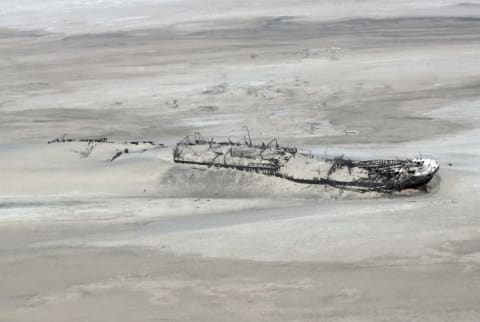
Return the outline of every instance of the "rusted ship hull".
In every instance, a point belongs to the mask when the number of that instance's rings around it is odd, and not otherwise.
[[[305,179],[301,179],[287,176],[279,175],[281,177],[294,182],[308,184],[321,184],[333,186],[341,188],[343,187],[346,188],[364,190],[387,191],[400,190],[410,188],[415,188],[423,186],[429,183],[435,174],[431,174],[429,175],[421,176],[413,178],[409,178],[405,180],[401,181],[394,181],[383,183],[384,182],[364,181],[344,181],[332,180],[327,178]]]
[[[316,159],[309,153],[299,153],[297,148],[279,146],[277,141],[266,144],[254,145],[247,141],[243,144],[229,141],[219,142],[204,139],[197,134],[194,138],[187,137],[176,145],[173,152],[173,160],[177,163],[203,165],[211,167],[236,169],[237,170],[255,172],[278,177],[298,183],[309,184],[322,184],[347,189],[352,189],[364,191],[389,191],[421,186],[427,184],[433,177],[440,167],[435,159],[421,157],[402,160],[378,160],[356,161],[338,157],[330,159]]]

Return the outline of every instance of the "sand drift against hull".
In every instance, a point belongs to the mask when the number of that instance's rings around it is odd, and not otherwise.
[[[308,151],[302,151],[295,147],[280,146],[275,138],[268,143],[252,144],[251,138],[246,138],[244,143],[234,142],[230,140],[217,142],[213,139],[206,139],[196,132],[193,137],[186,137],[177,144],[173,151],[173,158],[174,162],[235,169],[262,173],[266,175],[275,176],[299,183],[328,185],[341,188],[362,191],[375,191],[384,192],[422,186],[428,183],[439,169],[439,162],[432,157],[419,156],[411,159],[384,159],[359,161],[347,159],[342,156],[331,158],[320,159],[315,157]]]

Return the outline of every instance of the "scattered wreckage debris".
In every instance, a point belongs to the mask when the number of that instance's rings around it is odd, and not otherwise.
[[[165,148],[164,144],[156,143],[150,140],[129,141],[119,142],[112,141],[105,137],[91,137],[71,138],[66,135],[48,141],[48,144],[57,143],[87,143],[85,150],[72,150],[77,153],[78,153],[81,158],[88,158],[92,153],[95,148],[101,144],[112,148],[114,152],[113,156],[108,158],[107,162],[112,162],[124,154],[131,153],[141,153],[159,148]]]
[[[58,143],[77,142],[98,143],[107,143],[108,139],[105,137],[84,137],[77,139],[73,138],[69,138],[65,135],[62,136],[54,139],[47,142],[49,144],[54,143]]]
[[[173,150],[173,162],[220,168],[231,168],[244,171],[249,171],[282,178],[298,183],[330,185],[339,188],[365,192],[370,191],[386,192],[422,186],[428,183],[439,169],[438,161],[432,157],[420,156],[414,158],[402,160],[398,159],[390,160],[385,159],[375,160],[351,160],[342,156],[320,159],[313,156],[310,151],[301,151],[295,147],[280,146],[276,138],[267,143],[253,144],[248,130],[245,126],[248,136],[244,138],[244,143],[235,142],[230,139],[223,141],[216,141],[212,138],[208,140],[196,131],[192,137],[188,136],[176,144]]]
[[[90,137],[72,138],[68,137],[65,133],[63,136],[50,140],[47,142],[48,144],[57,143],[82,142],[91,143],[118,143],[120,142],[111,141],[106,137]],[[133,144],[131,145],[147,144],[160,146],[164,146],[163,144],[157,143],[151,140],[141,140],[137,141],[124,141],[120,143],[125,144]]]
[[[110,160],[110,162],[112,162],[119,157],[124,153],[128,153],[128,149],[124,149],[124,151],[118,151]]]

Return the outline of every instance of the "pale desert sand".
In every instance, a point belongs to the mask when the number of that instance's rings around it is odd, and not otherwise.
[[[460,321],[480,321],[480,173],[480,1],[179,1],[92,1],[3,1],[0,11],[0,321]],[[357,158],[402,157],[420,152],[434,154],[442,167],[425,192],[408,192],[393,195],[359,194],[316,186],[305,186],[261,175],[172,164],[171,146],[195,130],[207,136],[242,138],[247,124],[256,140],[278,138],[282,143],[304,147],[317,154],[343,154]],[[123,145],[98,145],[90,151],[85,143],[45,144],[51,139],[65,133],[74,136],[106,136],[118,142],[144,139],[164,143],[165,147],[125,154],[112,162],[107,162]]]

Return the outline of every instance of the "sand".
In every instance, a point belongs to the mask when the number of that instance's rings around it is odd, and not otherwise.
[[[151,1],[41,1],[23,0],[0,7],[0,302],[0,321],[460,321],[480,320],[479,164],[480,160],[480,4],[476,1],[321,1]],[[442,167],[425,192],[409,191],[394,195],[360,194],[319,186],[307,186],[257,174],[173,164],[171,147],[183,137],[199,130],[203,135],[242,140],[246,124],[257,142],[277,137],[281,143],[305,148],[320,156],[344,154],[355,158],[406,157],[420,152],[435,155]],[[117,144],[98,144],[91,152],[86,143],[45,143],[65,133],[74,137],[107,136]],[[124,146],[123,141],[152,140],[166,146],[144,151],[141,147],[110,161]]]

